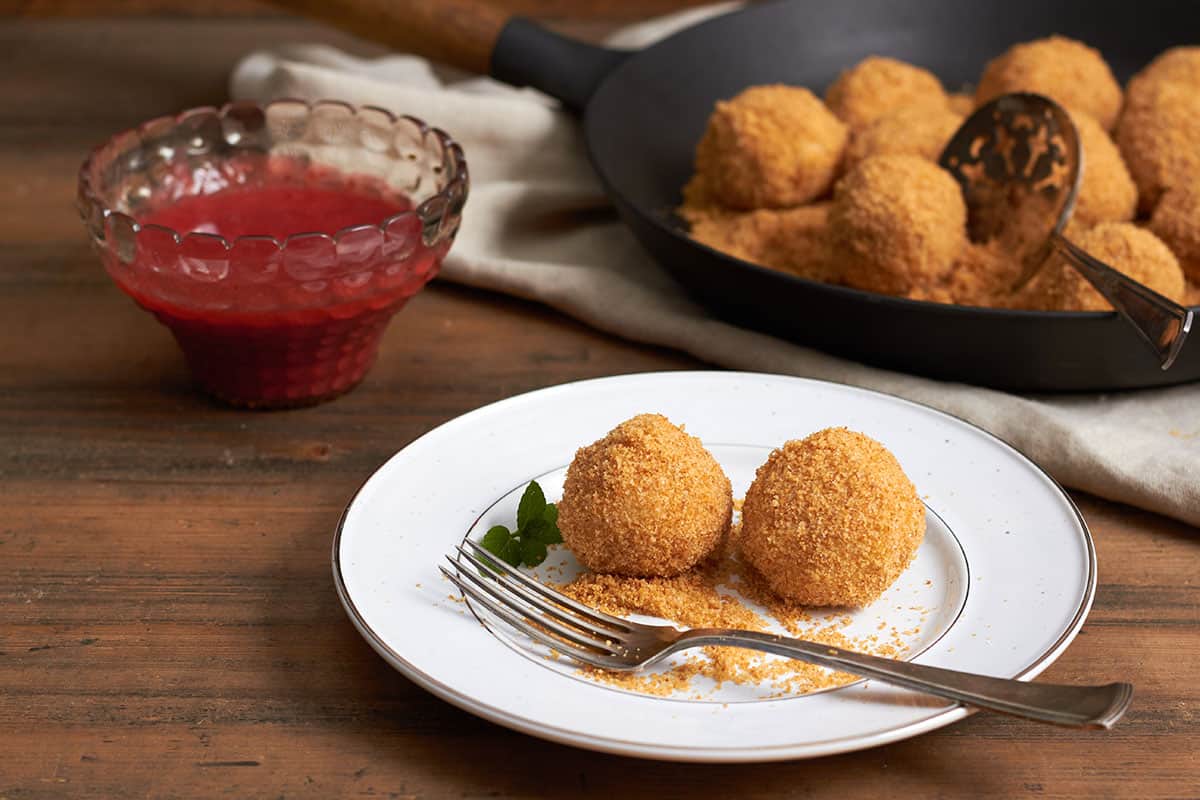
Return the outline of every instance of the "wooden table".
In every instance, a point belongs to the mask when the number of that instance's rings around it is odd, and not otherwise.
[[[90,144],[148,116],[222,100],[228,67],[253,47],[293,40],[321,40],[369,51],[343,37],[300,21],[220,2],[213,19],[179,17],[163,2],[108,3],[154,12],[117,19],[0,20],[0,170],[9,180],[0,200],[0,503],[0,798],[235,797],[788,797],[907,796],[1200,797],[1200,591],[1197,587],[1198,530],[1146,513],[1076,494],[1097,542],[1101,575],[1095,607],[1079,639],[1044,677],[1063,683],[1132,679],[1138,690],[1129,716],[1110,733],[1065,731],[984,714],[917,739],[854,754],[808,762],[729,767],[643,762],[555,746],[482,721],[428,695],[385,665],[355,633],[335,598],[328,565],[331,530],[352,491],[389,455],[432,427],[479,405],[534,388],[597,375],[702,366],[681,354],[622,342],[533,304],[438,283],[418,296],[390,327],[378,365],[362,386],[334,403],[294,412],[250,413],[221,408],[194,394],[172,338],[112,286],[90,253],[72,207],[76,166]],[[617,17],[630,11],[597,2],[582,5]]]

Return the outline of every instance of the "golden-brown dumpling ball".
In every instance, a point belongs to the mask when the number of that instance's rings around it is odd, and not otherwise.
[[[730,526],[732,511],[731,484],[719,465],[697,438],[689,435],[659,414],[641,414],[622,423],[597,442],[579,449],[568,469],[558,511],[558,525],[567,548],[591,571],[632,576],[673,576],[686,571],[710,555],[720,545]]]
[[[1094,257],[1172,300],[1183,302],[1186,281],[1178,261],[1169,248],[1152,233],[1129,223],[1105,223],[1072,237],[1075,244]],[[1113,308],[1081,275],[1060,257],[1054,257],[1022,292],[1024,306],[1042,310],[1108,311]]]
[[[842,73],[826,91],[825,100],[830,110],[853,129],[864,127],[884,115],[908,106],[946,107],[947,96],[939,80],[929,71],[892,58],[877,56],[870,56]]]
[[[804,204],[828,192],[841,160],[847,137],[846,127],[808,89],[779,85],[751,87],[730,100],[718,102],[696,151],[696,173],[715,202],[732,209],[779,208]]]
[[[1165,190],[1179,184],[1200,181],[1200,90],[1186,83],[1169,81],[1155,81],[1144,85],[1137,93],[1131,93],[1117,130],[1116,141],[1139,191],[1139,208],[1145,213],[1151,213]]]
[[[1200,282],[1200,183],[1188,182],[1168,190],[1157,205],[1151,218],[1149,227],[1171,250],[1177,258],[1184,273],[1192,282]]]
[[[964,117],[946,107],[907,106],[880,117],[868,125],[853,132],[846,150],[845,163],[848,170],[866,157],[880,155],[915,155],[936,163],[946,145],[961,125]]]
[[[1168,49],[1157,57],[1130,81],[1128,90],[1135,98],[1144,86],[1162,82],[1179,82],[1188,84],[1194,87],[1200,87],[1200,46],[1184,46]]]
[[[925,533],[925,510],[915,488],[892,453],[880,443],[863,434],[843,428],[830,428],[777,448],[760,468],[744,499],[740,541],[743,559],[761,574],[775,593],[792,602],[817,606],[860,606],[868,604],[885,591],[913,559]]]
[[[838,183],[830,213],[830,233],[836,257],[841,260],[842,281],[856,288],[901,296],[921,287],[931,286],[943,280],[966,245],[966,208],[959,185],[950,174],[923,158],[905,155],[887,155],[865,158]]]
[[[1109,135],[1091,115],[1071,110],[1070,114],[1079,136],[1083,170],[1073,220],[1085,226],[1091,226],[1103,222],[1132,220],[1136,213],[1138,198],[1137,188],[1115,143]]]
[[[976,100],[981,105],[1000,95],[1015,92],[1028,92],[1044,95],[1064,106],[1090,114],[1098,120],[1105,130],[1112,130],[1121,111],[1122,91],[1111,70],[1098,51],[1078,41],[1060,36],[1052,37],[1015,45],[987,65],[977,87]]]

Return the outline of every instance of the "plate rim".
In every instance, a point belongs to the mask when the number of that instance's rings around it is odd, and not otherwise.
[[[978,710],[957,703],[923,718],[866,736],[854,735],[820,742],[759,747],[718,748],[643,744],[584,734],[498,711],[454,690],[410,664],[372,629],[351,598],[341,570],[340,547],[348,515],[367,484],[398,454],[445,427],[464,418],[536,395],[587,384],[634,378],[744,376],[833,386],[898,402],[957,421],[993,440],[1042,476],[1064,500],[1079,525],[1087,553],[1087,585],[1074,615],[1059,637],[1012,679],[1030,681],[1055,662],[1079,633],[1093,605],[1098,577],[1096,547],[1086,520],[1064,487],[1047,471],[1006,440],[965,419],[939,409],[886,392],[812,378],[769,373],[728,370],[671,370],[618,374],[561,383],[521,393],[488,403],[446,420],[395,451],[360,483],[340,514],[332,539],[331,566],[337,596],[352,624],[369,645],[398,672],[433,695],[469,713],[515,731],[557,743],[599,752],[645,759],[697,763],[760,763],[818,757],[872,748],[932,731],[974,714]]]

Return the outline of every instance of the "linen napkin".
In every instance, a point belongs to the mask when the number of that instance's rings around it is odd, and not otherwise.
[[[1164,389],[1067,397],[1024,396],[910,376],[861,365],[715,319],[688,298],[607,209],[607,201],[587,160],[578,123],[547,97],[529,89],[516,89],[403,54],[365,61],[327,47],[304,45],[248,55],[232,74],[231,91],[235,98],[334,98],[358,104],[371,104],[418,116],[450,132],[464,147],[472,172],[472,190],[458,239],[443,266],[441,278],[545,303],[599,329],[627,339],[675,348],[717,365],[737,369],[811,377],[874,389],[933,406],[975,423],[1013,444],[1065,485],[1200,525],[1200,384]],[[725,4],[671,15],[623,30],[609,40],[614,47],[638,47],[738,4]]]

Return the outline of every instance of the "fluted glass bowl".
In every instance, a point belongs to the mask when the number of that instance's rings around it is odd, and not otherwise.
[[[249,407],[278,407],[315,403],[346,391],[359,382],[374,361],[380,338],[390,318],[435,275],[456,234],[469,187],[464,152],[447,134],[415,118],[338,102],[282,100],[263,105],[243,101],[156,119],[118,135],[94,150],[80,170],[77,204],[96,250],[117,285],[174,332],[199,387],[226,402]],[[251,232],[232,238],[201,230],[179,230],[143,222],[156,211],[187,198],[282,181],[345,186],[401,201],[405,211],[331,231],[298,230],[275,236]]]

